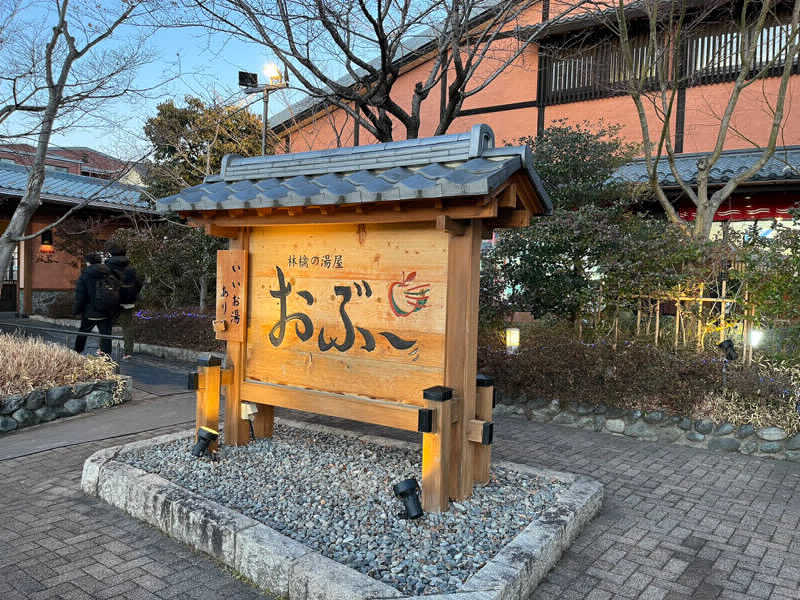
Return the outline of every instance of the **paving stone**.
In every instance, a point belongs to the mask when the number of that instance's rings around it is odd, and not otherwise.
[[[742,442],[734,438],[712,438],[708,443],[708,448],[711,450],[721,450],[730,452],[738,450]]]

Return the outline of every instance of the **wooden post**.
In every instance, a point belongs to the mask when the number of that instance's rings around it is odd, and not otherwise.
[[[23,306],[22,313],[26,315],[33,314],[32,292],[33,292],[32,274],[34,259],[33,249],[34,243],[34,239],[28,239],[23,242],[23,270],[22,279],[24,290]],[[31,223],[26,230],[28,234],[33,233],[33,227]]]
[[[478,374],[476,378],[477,391],[476,404],[476,419],[484,421],[491,422],[494,402],[494,382],[492,377],[482,374]],[[491,444],[475,445],[474,452],[474,459],[473,474],[475,482],[486,483],[489,481],[489,470],[491,459]]]
[[[424,510],[430,512],[439,512],[449,510],[449,483],[447,475],[450,470],[450,446],[452,439],[452,425],[453,389],[442,386],[434,386],[423,391],[423,397],[426,407],[434,411],[432,432],[423,434],[422,447],[422,505]]]
[[[678,298],[676,301],[675,326],[673,344],[673,351],[677,351],[678,347],[679,333],[680,328],[681,312],[681,302]]]
[[[637,338],[640,335],[641,327],[642,308],[641,304],[641,296],[638,300],[637,308],[636,327],[636,334]]]
[[[658,345],[660,333],[660,300],[656,300],[656,306],[655,310],[656,314],[655,327],[655,344],[656,348]]]
[[[703,313],[704,309],[703,299],[704,295],[704,285],[702,282],[700,285],[698,303],[699,309],[697,319],[697,337],[696,342],[698,351],[703,349],[704,325]]]
[[[725,330],[726,326],[725,313],[726,304],[725,300],[726,296],[726,285],[727,281],[723,280],[722,285],[721,295],[720,322],[720,334],[719,339],[720,343],[724,341],[725,337]]]
[[[445,359],[445,385],[453,390],[454,395],[458,400],[454,407],[456,421],[452,426],[452,440],[450,445],[449,482],[449,496],[454,499],[462,499],[471,496],[473,484],[473,445],[466,437],[466,423],[476,416],[477,338],[480,246],[481,240],[481,222],[474,218],[465,229],[462,235],[450,235],[448,251],[447,304]]]
[[[219,431],[219,415],[220,399],[221,369],[218,365],[202,366],[199,370],[197,381],[196,421],[195,429],[196,435],[201,426],[208,427],[216,431]],[[218,442],[214,441],[208,448],[214,452],[217,448]]]
[[[241,418],[241,384],[244,378],[245,355],[246,351],[247,318],[250,312],[250,299],[248,293],[244,308],[241,312],[243,337],[241,342],[228,340],[226,344],[228,367],[232,369],[233,373],[231,384],[227,388],[225,399],[225,412],[224,431],[225,443],[233,446],[246,445],[249,441],[249,423]],[[247,259],[249,248],[249,229],[244,228],[238,238],[230,239],[230,250],[244,250]],[[245,259],[242,268],[242,277],[243,285],[249,286],[248,264],[249,260]],[[267,424],[261,424],[261,420],[270,421],[269,411],[264,411],[264,416],[259,419],[261,430],[272,430]],[[260,407],[259,414],[263,413]],[[222,275],[218,273],[218,278]]]

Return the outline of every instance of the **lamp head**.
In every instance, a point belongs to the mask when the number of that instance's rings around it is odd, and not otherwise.
[[[198,431],[197,436],[197,441],[191,451],[192,455],[199,458],[208,453],[208,449],[211,443],[217,440],[220,434],[215,430],[209,427],[201,426]]]
[[[735,349],[733,342],[729,339],[728,339],[718,344],[718,348],[725,354],[725,359],[728,361],[734,361],[739,357]]]
[[[403,503],[405,508],[404,512],[399,514],[400,519],[417,519],[424,515],[419,496],[420,486],[416,479],[410,478],[393,485],[393,490],[395,494]]]

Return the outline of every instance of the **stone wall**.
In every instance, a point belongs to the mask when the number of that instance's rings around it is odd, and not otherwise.
[[[72,385],[36,390],[28,394],[0,397],[0,435],[21,428],[97,409],[127,402],[132,398],[132,382],[130,377],[119,376],[115,378],[102,381],[78,383]]]
[[[498,404],[495,408],[495,414],[516,414],[537,422],[558,424],[629,437],[641,440],[673,443],[702,448],[796,461],[800,462],[800,433],[790,436],[780,427],[755,428],[751,425],[735,426],[729,423],[716,423],[708,419],[694,420],[688,417],[657,411],[646,412],[608,407],[602,404],[594,405],[572,403],[562,408],[558,401],[537,400],[524,405],[512,405]]]

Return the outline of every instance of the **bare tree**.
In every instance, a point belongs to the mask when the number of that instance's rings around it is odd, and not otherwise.
[[[265,46],[278,60],[283,62],[299,87],[313,99],[339,108],[379,141],[392,141],[395,122],[404,128],[404,138],[418,138],[421,122],[421,107],[438,85],[446,85],[446,96],[441,105],[436,134],[445,134],[467,99],[483,91],[506,69],[516,61],[548,26],[530,26],[541,0],[432,0],[425,2],[410,0],[247,0],[183,0],[182,23],[206,28]],[[396,84],[411,64],[420,69],[410,98],[402,98],[394,92]],[[577,0],[549,25],[567,17],[584,2]]]
[[[108,101],[145,91],[135,86],[134,77],[138,68],[150,60],[146,45],[149,32],[150,7],[147,1],[137,0],[98,3],[87,0],[55,0],[50,2],[31,1],[0,17],[3,29],[0,33],[0,124],[7,132],[4,137],[33,136],[36,140],[36,148],[25,191],[0,239],[0,273],[7,268],[17,242],[33,238],[63,221],[66,216],[36,232],[25,234],[32,217],[41,204],[40,195],[45,175],[45,160],[53,132],[96,113]],[[69,215],[87,204],[87,200],[69,211]]]
[[[611,65],[606,64],[607,83],[633,99],[642,133],[642,150],[650,188],[670,220],[696,239],[708,239],[716,211],[738,186],[756,174],[774,154],[777,141],[788,116],[784,110],[791,73],[797,69],[800,50],[800,0],[742,0],[735,2],[715,0],[700,2],[689,0],[640,0],[636,2],[614,1],[594,3],[599,10],[595,16],[605,22],[618,42],[618,59]],[[677,169],[675,158],[677,154],[672,134],[678,94],[689,85],[722,81],[729,82],[727,95],[710,152],[698,160],[696,181],[687,181]],[[760,151],[753,163],[716,189],[709,189],[710,173],[721,157],[727,141],[737,133],[732,120],[744,90],[768,78],[778,80],[777,91],[763,94],[763,100],[770,113],[766,142],[756,144]],[[697,208],[693,224],[681,219],[662,186],[659,168],[665,161],[683,193]],[[657,115],[656,126],[648,118],[648,108]]]

